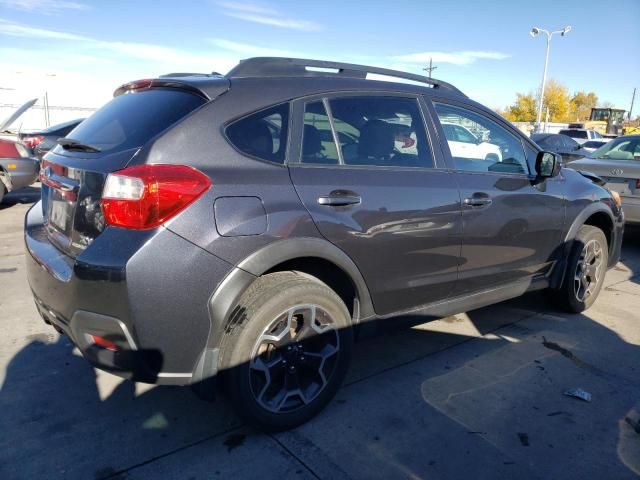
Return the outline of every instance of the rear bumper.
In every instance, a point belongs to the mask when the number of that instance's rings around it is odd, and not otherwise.
[[[13,191],[30,185],[36,181],[38,177],[40,166],[40,162],[38,159],[29,157],[25,158],[21,157],[22,158],[4,158],[0,159],[0,165],[6,173],[5,178],[5,184],[8,191]]]
[[[69,336],[88,361],[96,367],[132,380],[162,384],[190,384],[198,358],[205,347],[211,324],[208,311],[208,300],[218,284],[233,266],[163,228],[143,232],[108,228],[75,259],[64,254],[49,242],[43,223],[41,202],[28,211],[25,221],[25,234],[27,274],[37,307],[45,321]],[[92,336],[104,338],[118,346],[115,351],[98,346]]]

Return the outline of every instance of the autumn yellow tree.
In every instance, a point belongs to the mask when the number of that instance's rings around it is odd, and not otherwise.
[[[598,100],[597,95],[593,92],[586,93],[586,92],[579,91],[574,94],[570,101],[569,110],[571,119],[569,121],[581,121],[589,119],[592,108],[596,107]]]
[[[588,119],[591,109],[597,102],[597,97],[595,93],[576,92],[572,97],[566,86],[555,80],[551,79],[546,83],[542,113],[542,121],[546,121],[547,107],[549,112],[549,122],[572,122],[578,120]],[[538,98],[533,92],[527,93],[517,93],[515,103],[499,113],[510,121],[531,122],[536,120],[538,108]]]
[[[546,84],[544,95],[543,108],[543,116],[542,120],[545,121],[547,108],[549,112],[549,121],[554,122],[565,122],[570,121],[569,106],[571,100],[567,87],[553,79]]]
[[[534,96],[531,92],[530,94],[516,93],[516,102],[504,111],[499,113],[510,121],[523,121],[521,122],[535,121],[536,117],[536,101]]]

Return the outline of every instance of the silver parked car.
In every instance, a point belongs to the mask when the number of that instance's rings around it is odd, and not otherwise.
[[[593,152],[586,158],[572,162],[570,168],[577,170],[582,170],[594,173],[601,177],[606,183],[605,187],[620,194],[625,215],[626,223],[640,224],[640,135],[627,135],[616,138]]]

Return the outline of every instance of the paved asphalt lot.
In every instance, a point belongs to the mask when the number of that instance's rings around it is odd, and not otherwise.
[[[34,187],[9,195],[0,212],[0,479],[62,478],[104,479],[305,478],[370,478],[489,479],[636,478],[640,469],[640,231],[627,231],[621,262],[610,273],[597,304],[583,315],[561,315],[546,305],[538,294],[412,328],[406,328],[359,342],[348,381],[332,404],[318,418],[294,431],[276,435],[262,435],[240,424],[223,400],[212,404],[199,401],[187,388],[138,386],[92,369],[73,349],[70,343],[41,321],[33,305],[25,276],[21,218],[40,192]],[[594,395],[591,404],[565,396],[562,391],[579,386]]]

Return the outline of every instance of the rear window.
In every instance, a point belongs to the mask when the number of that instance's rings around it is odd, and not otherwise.
[[[229,125],[226,130],[227,137],[233,146],[245,154],[259,159],[282,164],[285,158],[287,142],[289,115],[289,103],[277,105],[247,116]]]
[[[582,130],[562,130],[558,133],[568,136],[572,138],[576,138],[585,139],[587,138],[587,132]]]
[[[206,102],[206,100],[194,94],[174,89],[152,89],[137,93],[127,93],[116,97],[79,125],[73,132],[73,139],[98,148],[104,153],[112,153],[142,146],[148,141]]]

